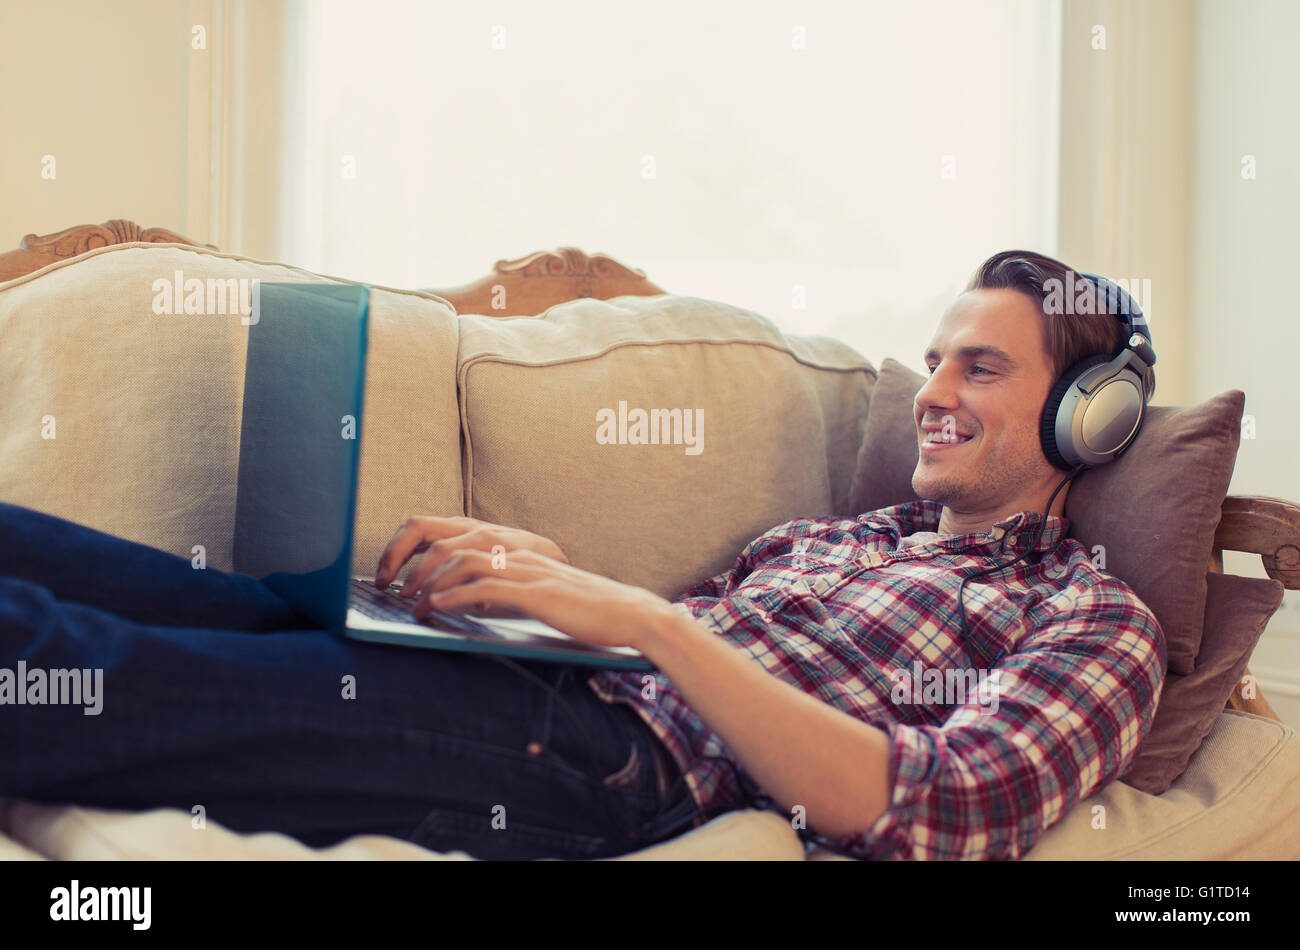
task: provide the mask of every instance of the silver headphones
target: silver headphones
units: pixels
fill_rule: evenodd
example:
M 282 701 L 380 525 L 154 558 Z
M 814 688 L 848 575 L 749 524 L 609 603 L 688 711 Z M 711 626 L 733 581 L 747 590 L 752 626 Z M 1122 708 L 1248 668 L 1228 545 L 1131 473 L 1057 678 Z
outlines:
M 1091 355 L 1068 368 L 1049 393 L 1040 420 L 1040 437 L 1044 454 L 1055 467 L 1069 472 L 1079 466 L 1094 467 L 1113 461 L 1136 439 L 1145 416 L 1145 411 L 1155 387 L 1154 365 L 1156 361 L 1147 320 L 1131 296 L 1114 282 L 1096 275 L 1079 273 L 1095 285 L 1099 312 L 1111 311 L 1126 327 L 1126 340 L 1113 355 Z

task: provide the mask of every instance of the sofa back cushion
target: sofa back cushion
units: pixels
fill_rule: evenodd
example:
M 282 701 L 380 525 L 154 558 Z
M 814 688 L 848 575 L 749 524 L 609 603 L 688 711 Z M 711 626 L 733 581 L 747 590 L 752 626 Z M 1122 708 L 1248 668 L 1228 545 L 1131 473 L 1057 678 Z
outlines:
M 705 299 L 667 294 L 568 301 L 534 317 L 461 316 L 460 398 L 465 447 L 467 513 L 474 517 L 525 528 L 556 540 L 576 565 L 670 597 L 731 565 L 744 544 L 790 517 L 831 515 L 845 505 L 876 374 L 873 366 L 849 346 L 829 338 L 786 336 L 766 319 L 744 309 Z
M 247 335 L 251 329 L 229 291 L 241 291 L 240 281 L 335 282 L 311 272 L 189 246 L 126 244 L 105 247 L 0 284 L 0 453 L 0 499 L 49 513 L 191 559 L 201 545 L 207 567 L 230 570 L 238 468 L 238 451 Z M 401 522 L 413 514 L 463 513 L 455 388 L 456 316 L 449 303 L 435 295 L 373 288 L 354 567 L 371 574 L 383 547 Z M 187 299 L 200 313 L 185 313 Z

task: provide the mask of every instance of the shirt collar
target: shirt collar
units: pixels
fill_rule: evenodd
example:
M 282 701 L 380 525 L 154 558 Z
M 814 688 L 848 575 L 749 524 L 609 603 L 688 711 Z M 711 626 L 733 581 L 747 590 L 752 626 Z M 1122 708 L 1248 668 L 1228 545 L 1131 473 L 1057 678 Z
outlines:
M 1019 555 L 1027 551 L 1040 552 L 1052 549 L 1065 537 L 1069 527 L 1069 519 L 1063 516 L 1050 516 L 1044 522 L 1041 511 L 1025 511 L 1010 514 L 998 521 L 987 531 L 961 535 L 934 542 L 954 549 L 973 547 L 986 547 L 992 550 Z M 892 522 L 897 534 L 896 543 L 906 536 L 918 531 L 938 532 L 943 505 L 932 500 L 917 500 L 874 512 Z M 1041 535 L 1034 545 L 1034 534 L 1041 522 L 1043 526 Z

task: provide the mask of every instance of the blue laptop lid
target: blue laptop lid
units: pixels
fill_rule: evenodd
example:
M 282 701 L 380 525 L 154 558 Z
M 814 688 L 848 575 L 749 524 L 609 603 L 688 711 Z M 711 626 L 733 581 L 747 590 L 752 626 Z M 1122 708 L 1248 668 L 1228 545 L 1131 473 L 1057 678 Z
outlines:
M 239 455 L 233 559 L 234 570 L 262 578 L 269 588 L 324 627 L 340 631 L 344 628 L 350 584 L 368 325 L 368 287 L 348 285 L 260 283 L 249 327 Z

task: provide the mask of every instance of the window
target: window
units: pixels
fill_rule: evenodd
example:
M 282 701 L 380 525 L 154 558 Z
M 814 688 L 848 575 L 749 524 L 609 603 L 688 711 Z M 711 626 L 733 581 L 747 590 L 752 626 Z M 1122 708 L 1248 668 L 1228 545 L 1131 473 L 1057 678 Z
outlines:
M 482 276 L 499 260 L 565 244 L 612 255 L 673 292 L 719 299 L 757 311 L 789 332 L 837 336 L 876 362 L 889 355 L 916 366 L 942 311 L 986 255 L 1015 245 L 1055 253 L 1060 3 L 710 3 L 675 0 L 632 8 L 598 2 L 463 4 L 328 1 L 297 6 L 291 33 L 297 86 L 287 118 L 286 258 L 321 272 L 405 287 L 450 287 Z

